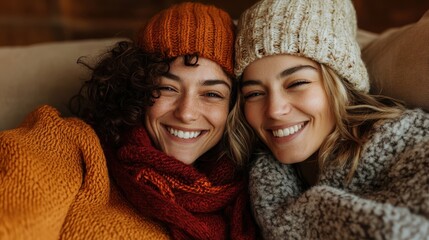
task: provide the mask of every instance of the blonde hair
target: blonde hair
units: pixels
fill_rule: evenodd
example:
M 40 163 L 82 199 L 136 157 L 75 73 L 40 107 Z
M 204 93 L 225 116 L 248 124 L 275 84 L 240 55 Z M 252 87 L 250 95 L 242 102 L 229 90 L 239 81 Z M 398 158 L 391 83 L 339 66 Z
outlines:
M 405 110 L 401 102 L 385 96 L 371 95 L 357 90 L 349 83 L 345 81 L 329 67 L 321 63 L 320 65 L 324 87 L 336 121 L 334 131 L 330 133 L 320 147 L 318 155 L 319 165 L 322 170 L 327 166 L 333 164 L 343 167 L 349 165 L 350 169 L 346 179 L 346 183 L 350 181 L 358 165 L 364 143 L 366 142 L 375 124 L 384 119 L 389 119 L 397 117 Z M 258 143 L 257 135 L 247 122 L 244 116 L 243 109 L 244 102 L 243 97 L 239 91 L 238 100 L 231 113 L 227 124 L 227 128 L 230 145 L 230 152 L 237 164 L 244 165 L 248 162 L 253 151 L 257 147 L 264 147 L 263 144 Z
M 244 167 L 250 159 L 252 152 L 253 147 L 257 145 L 258 139 L 257 135 L 254 131 L 250 126 L 245 118 L 244 114 L 242 110 L 244 106 L 244 99 L 239 89 L 238 91 L 237 100 L 230 113 L 227 119 L 226 129 L 226 133 L 229 145 L 229 153 L 234 162 L 239 166 Z
M 372 95 L 358 91 L 349 83 L 343 80 L 330 68 L 322 64 L 320 64 L 325 90 L 330 97 L 329 99 L 336 122 L 336 126 L 334 130 L 326 139 L 319 149 L 319 164 L 321 169 L 330 164 L 336 164 L 343 167 L 349 163 L 350 170 L 345 181 L 350 181 L 358 165 L 364 143 L 368 140 L 375 124 L 382 120 L 396 118 L 405 110 L 403 104 L 396 100 L 386 96 Z

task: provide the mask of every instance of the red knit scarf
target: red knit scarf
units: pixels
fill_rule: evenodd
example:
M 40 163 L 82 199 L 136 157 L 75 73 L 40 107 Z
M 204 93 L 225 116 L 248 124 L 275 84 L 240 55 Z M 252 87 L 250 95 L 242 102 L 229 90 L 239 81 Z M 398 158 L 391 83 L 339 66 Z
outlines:
M 208 154 L 198 159 L 199 169 L 185 164 L 169 156 L 154 148 L 144 128 L 139 126 L 132 133 L 128 143 L 123 146 L 114 154 L 108 154 L 110 172 L 128 200 L 144 214 L 159 220 L 169 227 L 173 239 L 255 239 L 255 226 L 249 210 L 246 178 L 244 173 L 238 175 L 229 159 Z

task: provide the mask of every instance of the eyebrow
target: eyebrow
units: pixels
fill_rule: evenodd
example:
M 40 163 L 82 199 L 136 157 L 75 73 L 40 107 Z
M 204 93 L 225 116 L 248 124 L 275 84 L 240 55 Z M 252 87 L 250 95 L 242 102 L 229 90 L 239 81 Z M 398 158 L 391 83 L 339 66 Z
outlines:
M 231 87 L 229 83 L 227 81 L 219 79 L 211 79 L 207 80 L 203 80 L 202 83 L 203 86 L 212 86 L 220 84 L 222 84 L 228 87 L 228 89 L 231 89 Z M 172 80 L 177 81 L 181 81 L 181 78 L 178 76 L 171 73 L 166 73 L 162 76 L 164 76 Z
M 285 77 L 290 75 L 298 71 L 305 69 L 309 69 L 317 71 L 317 68 L 313 67 L 315 66 L 307 65 L 301 65 L 297 66 L 286 69 L 279 74 L 278 76 L 281 77 Z
M 313 66 L 309 65 L 298 65 L 300 66 L 296 66 L 288 68 L 284 70 L 279 74 L 278 73 L 278 78 L 283 78 L 293 74 L 294 73 L 301 70 L 305 69 L 309 69 L 317 71 L 317 68 Z M 263 83 L 259 80 L 247 80 L 245 81 L 241 81 L 240 86 L 240 88 L 251 85 L 259 85 Z

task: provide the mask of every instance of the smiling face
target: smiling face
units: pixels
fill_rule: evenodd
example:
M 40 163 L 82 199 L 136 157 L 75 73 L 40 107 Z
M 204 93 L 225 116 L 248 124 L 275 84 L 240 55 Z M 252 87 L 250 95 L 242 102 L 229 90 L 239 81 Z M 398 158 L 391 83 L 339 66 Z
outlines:
M 335 124 L 334 116 L 329 105 L 328 98 L 324 88 L 320 67 L 317 63 L 307 58 L 287 55 L 276 55 L 262 58 L 251 63 L 244 71 L 241 91 L 244 98 L 244 114 L 249 124 L 255 131 L 263 142 L 267 145 L 278 160 L 283 163 L 290 164 L 305 161 L 317 151 L 327 136 L 333 131 Z
M 171 63 L 169 72 L 160 78 L 159 83 L 160 97 L 155 99 L 155 104 L 147 109 L 145 117 L 145 124 L 149 134 L 156 147 L 168 155 L 173 157 L 186 164 L 191 164 L 220 141 L 224 131 L 227 117 L 229 110 L 229 105 L 232 86 L 230 80 L 218 64 L 210 60 L 200 57 L 198 61 L 198 66 L 185 66 L 183 57 L 179 57 L 175 61 Z

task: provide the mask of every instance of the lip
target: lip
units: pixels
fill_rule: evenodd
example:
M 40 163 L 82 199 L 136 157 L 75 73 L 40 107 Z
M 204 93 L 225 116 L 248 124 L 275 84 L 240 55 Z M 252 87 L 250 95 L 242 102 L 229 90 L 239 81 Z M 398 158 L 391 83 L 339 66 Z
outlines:
M 308 121 L 303 121 L 305 122 L 302 122 L 291 124 L 273 127 L 266 130 L 273 142 L 278 143 L 284 143 L 289 142 L 298 137 L 307 126 L 308 125 Z M 294 133 L 287 136 L 281 136 L 283 137 L 275 136 L 273 133 L 273 131 L 289 128 L 300 124 L 302 124 L 302 127 Z

